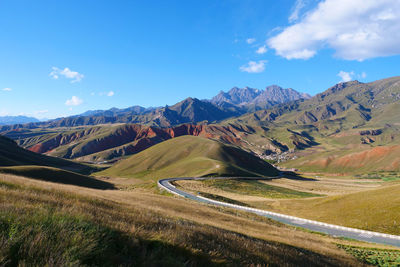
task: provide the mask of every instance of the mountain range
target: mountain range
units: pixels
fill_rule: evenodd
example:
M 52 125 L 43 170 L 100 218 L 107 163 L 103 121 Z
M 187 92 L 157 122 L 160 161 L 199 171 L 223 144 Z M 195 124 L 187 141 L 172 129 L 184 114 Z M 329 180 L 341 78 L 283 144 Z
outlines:
M 242 88 L 234 87 L 226 93 L 222 92 L 210 100 L 201 100 L 190 97 L 171 106 L 160 107 L 156 108 L 146 108 L 138 106 L 134 106 L 123 109 L 114 108 L 107 110 L 94 110 L 88 111 L 79 115 L 56 119 L 44 122 L 17 123 L 1 128 L 1 131 L 22 128 L 26 128 L 30 129 L 40 127 L 70 127 L 86 125 L 94 125 L 110 123 L 137 123 L 150 126 L 169 127 L 185 123 L 211 123 L 221 121 L 228 118 L 238 116 L 248 112 L 263 109 L 294 100 L 311 97 L 309 95 L 298 92 L 292 89 L 284 89 L 278 86 L 274 85 L 268 87 L 264 90 L 253 89 L 248 87 Z
M 0 116 L 0 125 L 7 125 L 20 124 L 24 124 L 33 122 L 37 122 L 41 121 L 33 117 L 21 116 L 21 115 L 19 116 Z
M 300 93 L 295 90 L 291 88 L 285 89 L 276 85 L 271 85 L 262 90 L 247 87 L 243 88 L 234 87 L 226 93 L 222 91 L 217 95 L 211 99 L 211 103 L 212 103 L 218 106 L 223 107 L 229 104 L 243 107 L 245 111 L 264 109 L 272 107 L 276 105 L 300 99 L 308 99 L 312 97 L 305 93 Z
M 174 105 L 146 110 L 136 107 L 123 110 L 115 109 L 107 111 L 92 111 L 91 116 L 76 116 L 43 123 L 35 123 L 0 127 L 1 133 L 14 140 L 21 146 L 35 152 L 70 159 L 93 162 L 112 161 L 129 155 L 138 153 L 152 146 L 176 137 L 186 135 L 198 136 L 220 141 L 225 144 L 234 145 L 263 158 L 281 161 L 301 157 L 304 162 L 296 166 L 296 161 L 289 167 L 297 167 L 308 161 L 311 169 L 325 170 L 330 162 L 339 162 L 344 164 L 345 159 L 337 158 L 357 151 L 361 155 L 370 155 L 377 153 L 376 146 L 400 146 L 400 77 L 394 77 L 369 83 L 354 81 L 336 84 L 316 96 L 306 99 L 299 93 L 291 94 L 289 89 L 278 90 L 274 85 L 263 91 L 249 88 L 234 88 L 225 93 L 221 93 L 210 100 L 203 100 L 188 98 Z M 258 100 L 265 96 L 269 92 L 288 92 L 281 100 L 277 95 L 271 98 L 272 107 L 250 111 L 249 105 L 255 106 Z M 388 153 L 390 165 L 380 164 L 383 169 L 400 168 L 400 162 L 393 161 L 393 149 L 380 149 L 381 153 Z M 312 159 L 313 152 L 325 157 L 323 161 Z M 277 103 L 288 98 L 289 94 L 294 100 L 287 102 Z M 102 116 L 104 112 L 112 112 L 111 116 Z

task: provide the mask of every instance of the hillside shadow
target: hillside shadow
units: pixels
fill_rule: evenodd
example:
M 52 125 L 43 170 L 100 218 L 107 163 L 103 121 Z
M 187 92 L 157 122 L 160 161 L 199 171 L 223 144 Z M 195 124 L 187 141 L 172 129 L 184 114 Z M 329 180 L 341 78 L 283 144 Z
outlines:
M 314 137 L 309 134 L 308 132 L 304 131 L 302 131 L 301 134 L 302 135 L 305 137 L 309 140 L 310 140 L 309 145 L 313 146 L 320 145 L 320 143 L 316 142 Z
M 290 171 L 282 171 L 282 176 L 279 178 L 285 178 L 293 180 L 310 181 L 318 181 L 317 179 L 311 178 L 307 178 L 300 175 L 294 172 Z
M 115 186 L 111 183 L 100 180 L 87 176 L 72 172 L 54 168 L 38 166 L 16 166 L 12 167 L 4 167 L 0 168 L 0 173 L 10 174 L 32 179 L 62 184 L 72 185 L 94 189 L 107 190 L 115 189 Z

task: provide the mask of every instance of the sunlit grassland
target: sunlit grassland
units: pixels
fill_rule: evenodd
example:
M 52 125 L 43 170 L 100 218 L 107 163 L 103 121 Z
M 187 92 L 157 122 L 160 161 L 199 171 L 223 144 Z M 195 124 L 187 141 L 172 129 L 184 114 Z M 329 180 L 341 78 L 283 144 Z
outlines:
M 251 154 L 232 146 L 225 145 L 220 142 L 204 138 L 192 136 L 183 136 L 174 138 L 153 146 L 143 151 L 117 163 L 110 168 L 97 174 L 107 176 L 148 179 L 153 181 L 161 178 L 176 177 L 226 176 L 242 176 L 246 177 L 263 176 L 274 176 L 278 175 L 278 171 L 268 163 Z
M 277 186 L 269 185 L 261 182 L 257 180 L 239 179 L 215 179 L 211 180 L 205 180 L 201 182 L 207 186 L 217 188 L 228 192 L 240 194 L 245 195 L 255 196 L 259 196 L 267 198 L 298 198 L 317 197 L 321 195 L 298 191 Z
M 10 175 L 0 175 L 0 245 L 0 264 L 15 265 L 141 265 L 199 266 L 212 265 L 308 265 L 357 265 L 353 258 L 338 249 L 328 237 L 321 237 L 242 213 L 232 212 L 227 209 L 216 209 L 181 199 L 150 193 L 125 192 L 118 190 L 101 190 L 42 182 Z
M 385 182 L 395 181 L 400 180 L 400 172 L 394 171 L 374 171 L 365 174 L 353 175 L 357 178 L 364 179 L 376 179 L 381 180 Z
M 284 213 L 304 218 L 350 227 L 393 234 L 400 234 L 400 183 L 394 182 L 377 183 L 357 182 L 357 179 L 344 178 L 328 179 L 321 178 L 320 180 L 306 181 L 286 179 L 258 180 L 234 180 L 218 179 L 199 181 L 179 181 L 178 185 L 192 192 L 205 192 L 211 195 L 213 199 L 224 198 L 231 202 L 240 202 L 257 208 Z M 313 189 L 320 194 L 313 194 Z
M 346 245 L 338 245 L 338 247 L 343 248 L 347 252 L 363 262 L 369 264 L 376 266 L 400 266 L 400 251 L 396 250 L 380 249 L 375 249 L 359 247 L 352 246 Z
M 334 224 L 368 230 L 400 235 L 400 184 L 395 182 L 389 182 L 377 188 L 368 189 L 358 192 L 348 193 L 340 195 L 334 195 L 320 198 L 288 200 L 280 201 L 278 206 L 276 202 L 263 202 L 254 203 L 244 201 L 248 204 L 261 208 L 275 211 Z

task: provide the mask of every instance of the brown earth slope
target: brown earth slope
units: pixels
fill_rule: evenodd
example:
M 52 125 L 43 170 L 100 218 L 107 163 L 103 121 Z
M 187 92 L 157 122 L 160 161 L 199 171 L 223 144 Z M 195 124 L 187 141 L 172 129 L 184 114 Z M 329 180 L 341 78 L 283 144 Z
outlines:
M 145 126 L 136 124 L 124 124 L 120 125 L 106 125 L 89 127 L 67 128 L 60 128 L 52 132 L 24 130 L 10 131 L 5 134 L 17 140 L 18 144 L 34 152 L 70 159 L 78 159 L 86 161 L 101 161 L 110 160 L 128 155 L 135 154 L 154 145 L 169 139 L 185 135 L 199 136 L 220 141 L 226 144 L 234 145 L 257 154 L 269 153 L 287 151 L 290 146 L 301 148 L 312 145 L 312 141 L 307 139 L 307 137 L 290 130 L 285 131 L 293 138 L 289 138 L 287 144 L 281 143 L 275 139 L 267 137 L 269 129 L 261 127 L 253 127 L 237 124 L 215 125 L 200 125 L 184 124 L 179 126 L 168 128 L 162 128 Z

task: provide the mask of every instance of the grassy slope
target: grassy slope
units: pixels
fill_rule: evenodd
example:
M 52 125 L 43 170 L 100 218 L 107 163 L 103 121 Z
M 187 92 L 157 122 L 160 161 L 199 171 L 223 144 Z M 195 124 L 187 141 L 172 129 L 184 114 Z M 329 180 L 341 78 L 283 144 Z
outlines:
M 60 159 L 39 154 L 26 150 L 20 147 L 14 142 L 7 138 L 0 136 L 0 166 L 9 166 L 32 165 L 47 166 L 65 169 L 81 172 L 89 172 L 91 168 L 85 165 L 66 160 Z
M 208 186 L 217 188 L 228 192 L 242 194 L 242 195 L 259 196 L 269 198 L 297 198 L 316 197 L 321 195 L 298 191 L 281 187 L 269 185 L 256 180 L 206 180 L 201 182 Z
M 350 148 L 338 150 L 326 151 L 312 154 L 308 156 L 300 157 L 298 159 L 282 164 L 288 167 L 294 167 L 306 172 L 319 172 L 336 173 L 363 174 L 379 170 L 386 171 L 400 171 L 400 145 L 394 145 L 392 146 L 379 146 L 373 147 L 369 146 Z
M 112 167 L 98 174 L 103 175 L 126 177 L 147 178 L 186 177 L 184 176 L 272 176 L 277 175 L 277 170 L 264 161 L 246 152 L 234 147 L 224 145 L 219 142 L 198 137 L 188 136 L 183 136 L 163 142 L 152 147 L 116 164 Z
M 188 206 L 188 202 L 184 200 L 151 194 L 130 193 L 121 191 L 100 191 L 89 189 L 78 190 L 62 185 L 55 185 L 51 188 L 43 187 L 43 183 L 6 175 L 0 175 L 0 242 L 2 246 L 0 253 L 0 265 L 30 265 L 40 266 L 49 265 L 128 266 L 205 266 L 225 265 L 234 266 L 252 265 L 291 266 L 355 266 L 359 264 L 354 259 L 338 249 L 329 239 L 271 223 L 270 221 L 243 217 L 236 212 L 232 214 L 194 203 Z M 166 215 L 172 212 L 175 216 Z M 242 226 L 247 229 L 241 231 Z M 153 210 L 152 205 L 158 209 Z M 278 242 L 273 239 L 283 240 Z
M 352 166 L 340 160 L 340 164 L 331 164 L 332 156 L 349 154 L 361 151 L 374 146 L 388 146 L 400 144 L 399 131 L 400 120 L 398 115 L 400 110 L 400 104 L 398 100 L 400 95 L 400 76 L 365 84 L 347 83 L 346 88 L 338 90 L 334 87 L 308 100 L 289 104 L 285 106 L 257 112 L 244 115 L 238 118 L 228 120 L 227 122 L 263 126 L 269 129 L 265 135 L 278 141 L 293 149 L 287 128 L 300 133 L 304 131 L 312 137 L 320 146 L 319 152 L 323 151 L 322 160 L 328 159 L 326 166 L 321 166 L 321 162 L 310 163 L 316 155 L 289 163 L 291 167 L 295 167 L 301 169 L 333 172 L 338 169 L 348 172 L 359 171 L 358 166 Z M 368 171 L 377 169 L 398 170 L 398 164 L 392 161 L 388 164 L 386 160 L 383 165 L 377 164 L 372 160 L 363 165 L 368 165 Z M 376 136 L 362 136 L 358 133 L 363 130 L 371 130 L 378 129 L 383 130 L 383 134 Z M 304 118 L 306 113 L 312 113 L 319 121 L 313 122 Z M 362 145 L 362 139 L 371 138 L 376 141 L 371 145 Z M 276 119 L 271 119 L 271 114 L 275 115 Z M 337 138 L 339 134 L 343 134 L 342 138 Z M 389 160 L 393 157 L 389 155 Z
M 91 177 L 68 171 L 60 169 L 50 167 L 38 166 L 14 166 L 10 167 L 0 167 L 0 173 L 9 174 L 26 177 L 39 180 L 52 182 L 57 183 L 74 185 L 91 188 L 100 189 L 112 189 L 115 187 L 110 183 L 95 179 Z
M 330 223 L 363 229 L 400 235 L 400 184 L 394 184 L 377 189 L 337 196 L 332 196 L 319 199 L 308 199 L 282 202 L 279 207 L 270 207 L 274 209 L 297 216 L 308 218 Z

